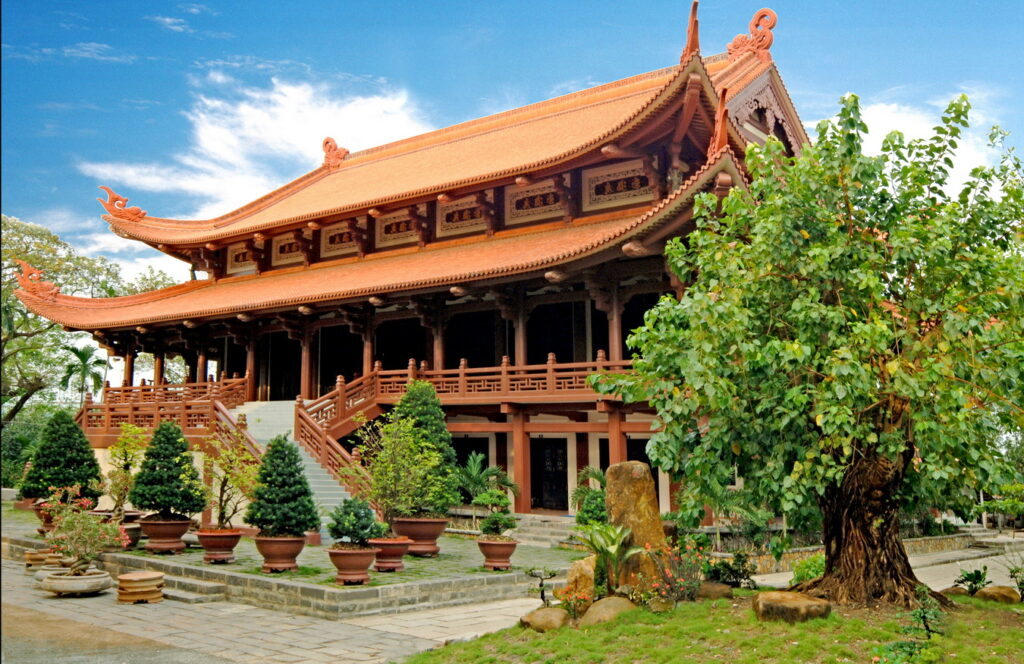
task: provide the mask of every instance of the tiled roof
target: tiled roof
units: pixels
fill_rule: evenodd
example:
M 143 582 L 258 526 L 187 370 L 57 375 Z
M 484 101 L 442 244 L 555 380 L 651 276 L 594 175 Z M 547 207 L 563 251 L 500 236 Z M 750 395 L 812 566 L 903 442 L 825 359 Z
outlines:
M 350 153 L 336 170 L 321 167 L 239 209 L 212 220 L 187 221 L 150 217 L 129 221 L 108 215 L 104 217 L 120 234 L 155 244 L 179 245 L 204 243 L 333 214 L 353 213 L 365 209 L 520 174 L 556 164 L 606 143 L 657 106 L 659 98 L 699 63 L 687 63 L 644 74 L 360 152 Z M 708 58 L 708 71 L 714 87 L 728 86 L 730 97 L 772 67 L 748 53 L 731 62 Z
M 124 327 L 194 318 L 233 316 L 241 312 L 281 310 L 315 303 L 362 299 L 374 295 L 422 289 L 542 271 L 618 247 L 633 238 L 639 237 L 671 218 L 698 193 L 708 187 L 716 172 L 726 170 L 740 183 L 739 166 L 727 147 L 653 208 L 641 214 L 631 211 L 606 214 L 593 219 L 499 232 L 494 237 L 478 236 L 430 244 L 422 249 L 397 250 L 303 268 L 279 270 L 253 276 L 196 281 L 148 293 L 118 298 L 93 299 L 18 290 L 17 294 L 31 311 L 70 328 L 90 330 Z

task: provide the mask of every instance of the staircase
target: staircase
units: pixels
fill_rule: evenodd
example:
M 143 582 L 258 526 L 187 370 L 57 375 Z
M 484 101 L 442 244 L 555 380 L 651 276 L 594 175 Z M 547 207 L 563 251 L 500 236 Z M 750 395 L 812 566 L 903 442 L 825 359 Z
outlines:
M 570 516 L 561 516 L 537 514 L 516 514 L 519 524 L 511 534 L 515 539 L 524 544 L 548 548 L 557 546 L 563 542 L 570 540 L 575 531 L 575 519 Z
M 232 410 L 232 414 L 237 419 L 239 415 L 245 415 L 249 431 L 264 449 L 271 439 L 280 434 L 287 434 L 290 441 L 295 445 L 295 439 L 293 435 L 295 400 L 281 401 L 247 402 Z M 327 534 L 325 525 L 328 520 L 325 514 L 330 512 L 343 500 L 351 496 L 330 473 L 300 445 L 296 445 L 301 457 L 305 473 L 313 493 L 314 500 L 321 512 L 321 536 L 326 543 L 331 541 Z

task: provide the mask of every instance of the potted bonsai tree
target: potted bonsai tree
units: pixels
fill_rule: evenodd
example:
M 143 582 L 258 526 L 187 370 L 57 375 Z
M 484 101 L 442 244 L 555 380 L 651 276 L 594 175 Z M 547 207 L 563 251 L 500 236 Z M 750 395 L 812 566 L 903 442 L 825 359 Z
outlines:
M 109 449 L 111 468 L 106 474 L 106 491 L 113 502 L 111 510 L 93 510 L 92 513 L 108 519 L 115 524 L 124 524 L 123 528 L 130 540 L 130 546 L 135 547 L 141 536 L 141 527 L 135 522 L 143 515 L 142 511 L 125 509 L 131 491 L 134 486 L 134 474 L 141 460 L 147 441 L 145 430 L 129 423 L 121 423 L 121 435 Z
M 378 549 L 369 544 L 369 540 L 384 535 L 388 527 L 377 521 L 374 513 L 367 501 L 357 498 L 350 498 L 341 502 L 330 515 L 328 531 L 335 542 L 328 551 L 332 563 L 337 568 L 336 581 L 345 584 L 364 584 L 369 581 L 368 568 L 375 558 Z
M 85 434 L 67 411 L 56 411 L 46 424 L 41 435 L 40 442 L 32 457 L 30 465 L 19 486 L 22 497 L 38 500 L 33 508 L 43 524 L 42 533 L 53 529 L 50 511 L 41 508 L 38 504 L 48 497 L 53 505 L 51 493 L 53 487 L 80 486 L 80 496 L 95 501 L 102 494 L 99 490 L 101 476 L 99 464 Z
M 244 436 L 239 431 L 228 428 L 218 423 L 206 440 L 207 461 L 206 474 L 210 481 L 211 506 L 214 511 L 216 522 L 215 526 L 200 528 L 197 532 L 199 543 L 204 549 L 204 563 L 229 563 L 234 561 L 234 549 L 240 540 L 242 531 L 232 525 L 232 520 L 241 513 L 244 501 L 253 499 L 259 468 L 259 462 L 244 444 Z
M 485 558 L 484 567 L 491 570 L 507 570 L 511 568 L 510 558 L 518 543 L 514 538 L 504 535 L 505 532 L 515 528 L 518 522 L 509 512 L 510 500 L 504 492 L 495 489 L 491 489 L 479 495 L 473 501 L 473 505 L 485 507 L 490 513 L 481 522 L 481 534 L 477 539 L 477 544 Z
M 207 505 L 206 493 L 194 464 L 181 430 L 175 423 L 161 422 L 154 432 L 129 496 L 131 503 L 137 507 L 154 512 L 140 521 L 143 531 L 149 538 L 145 550 L 157 553 L 176 553 L 186 548 L 180 537 L 188 531 L 191 522 L 189 515 L 202 511 Z
M 440 403 L 432 384 L 426 381 L 411 381 L 394 411 L 396 420 L 410 423 L 414 432 L 412 439 L 412 458 L 417 467 L 415 471 L 418 476 L 409 502 L 401 507 L 389 523 L 396 535 L 404 535 L 413 540 L 408 553 L 419 556 L 435 556 L 440 551 L 436 541 L 446 528 L 448 510 L 460 501 L 455 454 Z
M 128 542 L 128 537 L 118 525 L 104 521 L 101 517 L 87 512 L 94 504 L 93 499 L 81 495 L 81 487 L 75 486 L 56 489 L 49 499 L 55 527 L 50 540 L 55 551 L 72 559 L 71 565 L 65 570 L 53 572 L 41 579 L 40 588 L 58 595 L 72 595 L 91 594 L 104 590 L 112 585 L 112 580 L 108 572 L 91 568 L 91 563 L 105 550 L 113 546 L 125 546 Z
M 284 435 L 274 437 L 268 445 L 259 468 L 253 500 L 248 506 L 245 519 L 249 524 L 260 529 L 260 535 L 254 538 L 257 548 L 265 560 L 261 570 L 265 572 L 277 572 L 297 569 L 296 557 L 303 549 L 305 542 L 305 532 L 319 528 L 320 520 L 307 479 L 304 474 L 298 450 Z

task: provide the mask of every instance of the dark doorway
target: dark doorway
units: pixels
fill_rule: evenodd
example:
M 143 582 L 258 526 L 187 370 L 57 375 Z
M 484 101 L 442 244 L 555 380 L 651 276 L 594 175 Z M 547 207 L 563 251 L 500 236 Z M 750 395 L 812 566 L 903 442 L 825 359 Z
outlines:
M 383 369 L 388 370 L 406 369 L 410 358 L 415 359 L 418 365 L 423 360 L 428 358 L 429 333 L 422 325 L 417 317 L 395 320 L 385 321 L 376 328 L 374 345 L 375 359 L 381 362 Z
M 532 507 L 563 511 L 568 509 L 568 487 L 567 474 L 568 470 L 566 442 L 564 438 L 533 438 L 531 442 L 531 483 Z
M 499 365 L 505 344 L 504 340 L 498 340 L 498 332 L 504 332 L 504 321 L 500 321 L 497 311 L 480 311 L 453 315 L 448 322 L 444 332 L 445 368 L 451 369 L 458 368 L 461 359 L 465 358 L 469 367 L 489 367 Z M 499 329 L 498 322 L 502 323 Z
M 271 400 L 294 400 L 300 391 L 301 355 L 301 342 L 289 338 L 286 332 L 274 332 L 262 336 L 259 341 L 261 362 L 265 369 L 261 374 L 265 382 L 267 398 Z
M 651 473 L 655 487 L 656 497 L 660 495 L 660 483 L 659 474 L 651 463 L 646 451 L 647 439 L 643 439 L 627 437 L 627 460 L 634 461 L 640 461 L 647 464 L 651 467 Z
M 228 377 L 232 377 L 237 374 L 240 377 L 244 376 L 246 367 L 246 350 L 244 346 L 235 343 L 231 337 L 225 337 L 223 340 L 224 347 L 223 360 L 220 370 L 226 372 Z
M 319 349 L 319 394 L 324 394 L 334 389 L 337 376 L 342 375 L 346 381 L 351 381 L 360 376 L 362 371 L 362 362 L 363 342 L 360 336 L 352 334 L 347 326 L 339 325 L 321 328 L 314 340 Z
M 631 352 L 626 343 L 631 331 L 644 325 L 644 314 L 657 303 L 662 295 L 655 293 L 646 293 L 635 296 L 628 301 L 623 310 L 622 321 L 623 357 L 627 359 L 631 357 Z
M 461 466 L 465 465 L 470 454 L 476 452 L 484 455 L 484 467 L 488 467 L 488 455 L 489 439 L 485 437 L 470 437 L 453 437 L 452 444 L 457 456 L 457 463 Z
M 554 353 L 558 362 L 564 363 L 588 360 L 587 353 L 586 303 L 581 302 L 540 305 L 531 311 L 527 324 L 527 364 L 542 364 L 547 362 L 549 353 Z

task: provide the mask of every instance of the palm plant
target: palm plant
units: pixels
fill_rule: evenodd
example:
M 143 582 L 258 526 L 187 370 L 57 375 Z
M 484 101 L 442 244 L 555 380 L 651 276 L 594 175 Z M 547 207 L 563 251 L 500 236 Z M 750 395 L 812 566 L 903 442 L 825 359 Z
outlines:
M 468 494 L 471 504 L 480 495 L 490 490 L 511 491 L 514 495 L 519 496 L 519 487 L 502 468 L 496 466 L 486 467 L 486 458 L 484 454 L 477 452 L 470 453 L 464 466 L 456 466 L 455 473 L 460 488 Z M 472 516 L 474 531 L 477 526 L 477 517 L 475 509 Z
M 71 362 L 66 365 L 60 384 L 63 389 L 69 389 L 73 381 L 77 381 L 79 385 L 80 397 L 80 408 L 84 403 L 84 399 L 87 389 L 91 387 L 93 392 L 98 392 L 103 385 L 103 381 L 108 364 L 107 360 L 97 356 L 97 350 L 95 346 L 87 345 L 80 347 L 66 345 L 61 348 L 70 353 L 72 357 Z
M 632 533 L 630 528 L 605 523 L 591 525 L 581 529 L 579 538 L 597 557 L 595 568 L 595 591 L 599 586 L 599 579 L 604 581 L 608 595 L 612 595 L 622 575 L 624 566 L 629 559 L 643 551 L 641 547 L 631 546 Z M 599 578 L 603 572 L 603 579 Z
M 605 505 L 605 489 L 607 481 L 604 471 L 597 467 L 587 466 L 579 471 L 576 487 L 570 496 L 570 500 L 576 513 L 576 521 L 579 526 L 586 526 L 594 524 L 607 522 L 607 513 Z M 597 483 L 600 488 L 592 488 L 591 480 Z

